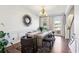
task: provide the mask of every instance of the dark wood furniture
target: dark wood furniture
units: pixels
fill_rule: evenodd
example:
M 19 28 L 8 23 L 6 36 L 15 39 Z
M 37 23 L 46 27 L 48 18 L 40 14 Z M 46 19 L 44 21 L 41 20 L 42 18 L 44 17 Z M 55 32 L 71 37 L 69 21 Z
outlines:
M 41 49 L 42 50 L 41 48 L 42 48 L 43 44 L 42 42 L 47 42 L 50 43 L 50 47 L 52 47 L 53 44 L 53 39 L 49 37 L 48 38 L 45 38 L 43 39 L 44 36 L 47 36 L 48 34 L 51 33 L 51 31 L 48 31 L 48 32 L 43 32 L 43 33 L 40 33 L 40 32 L 32 32 L 32 33 L 31 32 L 26 34 L 26 36 L 24 36 L 21 38 L 21 51 L 22 53 L 35 53 L 38 52 L 39 49 Z M 50 36 L 50 35 L 49 35 Z M 42 41 L 43 40 L 43 41 Z M 44 49 L 43 50 L 44 50 Z
M 27 37 L 23 36 L 21 39 L 21 52 L 24 53 L 33 53 L 37 52 L 37 44 L 36 39 L 31 37 Z

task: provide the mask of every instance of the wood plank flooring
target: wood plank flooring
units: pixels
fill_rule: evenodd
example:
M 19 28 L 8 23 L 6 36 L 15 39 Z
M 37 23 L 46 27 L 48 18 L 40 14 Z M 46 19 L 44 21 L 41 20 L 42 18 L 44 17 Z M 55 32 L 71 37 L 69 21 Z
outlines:
M 67 39 L 63 39 L 65 38 L 60 36 L 55 36 L 55 41 L 53 46 L 51 50 L 51 52 L 48 52 L 49 53 L 70 53 L 70 50 L 68 44 L 68 40 Z M 47 52 L 39 52 L 42 53 L 47 53 Z M 13 50 L 11 49 L 10 50 L 12 50 L 13 53 Z M 43 49 L 44 51 L 46 50 L 44 49 Z M 14 53 L 19 53 L 17 52 L 16 52 Z M 39 53 L 38 51 L 37 53 Z M 10 53 L 11 53 L 11 52 L 10 51 Z M 9 50 L 9 49 L 8 49 L 8 50 Z
M 55 37 L 56 39 L 52 48 L 51 53 L 70 53 L 70 50 L 68 44 L 68 40 L 66 39 L 64 39 L 64 37 L 57 36 Z

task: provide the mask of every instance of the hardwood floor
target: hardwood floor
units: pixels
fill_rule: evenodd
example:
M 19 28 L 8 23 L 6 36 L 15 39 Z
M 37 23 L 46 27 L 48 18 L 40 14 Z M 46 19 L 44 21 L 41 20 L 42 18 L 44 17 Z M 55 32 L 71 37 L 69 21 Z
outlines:
M 70 50 L 68 46 L 68 40 L 64 39 L 63 37 L 57 36 L 55 37 L 56 39 L 52 48 L 51 53 L 70 53 Z
M 55 41 L 53 46 L 51 50 L 51 52 L 49 51 L 49 52 L 46 52 L 45 49 L 48 50 L 48 49 L 45 48 L 45 49 L 42 49 L 43 51 L 40 52 L 37 52 L 37 53 L 70 53 L 70 50 L 68 46 L 68 40 L 63 38 L 63 37 L 57 36 L 55 37 Z M 19 50 L 17 49 L 18 51 L 15 50 L 15 49 L 11 48 L 10 46 L 7 50 L 8 50 L 8 53 L 19 53 L 18 51 L 20 51 L 20 49 Z M 18 44 L 15 45 L 17 47 L 17 46 L 20 47 L 20 44 L 19 45 Z M 21 53 L 21 52 L 20 53 Z

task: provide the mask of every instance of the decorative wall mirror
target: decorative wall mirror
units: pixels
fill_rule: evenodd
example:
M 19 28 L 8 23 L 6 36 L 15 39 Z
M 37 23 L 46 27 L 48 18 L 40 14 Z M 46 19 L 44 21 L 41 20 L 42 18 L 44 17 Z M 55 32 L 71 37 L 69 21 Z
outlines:
M 25 25 L 29 26 L 31 23 L 31 17 L 28 15 L 24 15 L 23 17 L 23 21 Z

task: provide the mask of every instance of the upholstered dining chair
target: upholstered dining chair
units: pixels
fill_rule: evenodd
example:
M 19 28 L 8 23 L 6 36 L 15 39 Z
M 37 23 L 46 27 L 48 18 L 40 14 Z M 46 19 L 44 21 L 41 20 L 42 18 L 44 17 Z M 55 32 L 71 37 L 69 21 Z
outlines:
M 55 40 L 54 36 L 50 33 L 44 37 L 42 43 L 42 47 L 46 46 L 44 44 L 45 41 L 46 45 L 47 45 L 48 42 L 50 45 L 48 45 L 50 49 L 53 47 L 53 44 Z

